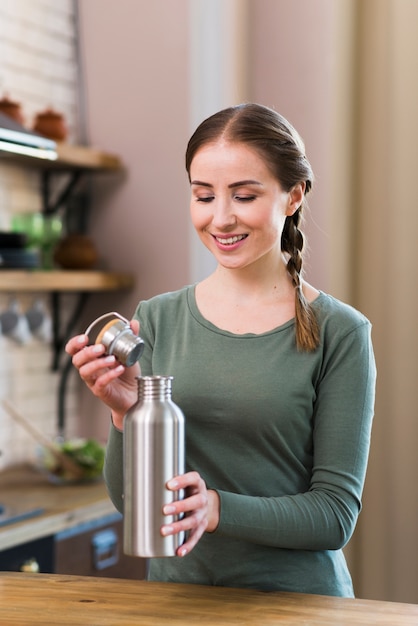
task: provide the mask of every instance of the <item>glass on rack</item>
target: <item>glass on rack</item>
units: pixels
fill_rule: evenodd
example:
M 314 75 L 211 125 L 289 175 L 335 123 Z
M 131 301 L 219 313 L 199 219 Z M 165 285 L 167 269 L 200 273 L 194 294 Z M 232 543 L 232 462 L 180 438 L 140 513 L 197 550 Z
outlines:
M 61 217 L 57 215 L 49 215 L 37 212 L 35 213 L 24 213 L 13 215 L 11 226 L 13 232 L 24 233 L 27 237 L 27 248 L 39 251 L 41 269 L 49 270 L 54 268 L 54 263 L 53 256 L 55 248 L 62 234 L 63 226 Z

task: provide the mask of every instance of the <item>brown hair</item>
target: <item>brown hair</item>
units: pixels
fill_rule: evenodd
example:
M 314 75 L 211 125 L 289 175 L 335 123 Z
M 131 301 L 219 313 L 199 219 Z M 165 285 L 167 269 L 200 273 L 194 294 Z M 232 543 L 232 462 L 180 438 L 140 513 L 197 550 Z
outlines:
M 304 144 L 299 134 L 285 118 L 275 111 L 259 104 L 249 103 L 227 108 L 216 113 L 205 120 L 200 124 L 189 140 L 186 152 L 186 169 L 190 178 L 190 165 L 197 151 L 204 145 L 215 141 L 222 137 L 227 141 L 245 143 L 257 151 L 285 191 L 289 191 L 298 183 L 305 182 L 305 196 L 312 187 L 314 177 L 311 166 L 306 158 Z M 313 351 L 319 346 L 319 327 L 313 309 L 302 292 L 302 252 L 304 245 L 304 236 L 299 227 L 302 217 L 302 211 L 306 203 L 305 197 L 300 208 L 291 216 L 286 217 L 281 240 L 281 248 L 288 260 L 287 269 L 296 291 L 295 305 L 296 313 L 295 331 L 297 348 L 304 351 Z

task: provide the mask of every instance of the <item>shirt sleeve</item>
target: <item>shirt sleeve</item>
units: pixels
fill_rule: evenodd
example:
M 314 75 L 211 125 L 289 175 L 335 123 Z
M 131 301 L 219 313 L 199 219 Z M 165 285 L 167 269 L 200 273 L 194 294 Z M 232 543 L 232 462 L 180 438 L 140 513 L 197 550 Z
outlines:
M 120 431 L 111 422 L 106 449 L 105 461 L 103 473 L 106 486 L 109 496 L 114 505 L 119 512 L 123 512 L 123 433 Z
M 276 497 L 257 497 L 219 491 L 221 507 L 220 520 L 216 533 L 255 543 L 288 549 L 327 550 L 339 549 L 347 543 L 353 533 L 361 506 L 361 499 L 369 452 L 371 427 L 373 415 L 376 371 L 370 335 L 370 324 L 366 322 L 357 327 L 346 335 L 331 349 L 325 352 L 324 364 L 318 384 L 313 420 L 313 466 L 309 490 L 305 493 Z

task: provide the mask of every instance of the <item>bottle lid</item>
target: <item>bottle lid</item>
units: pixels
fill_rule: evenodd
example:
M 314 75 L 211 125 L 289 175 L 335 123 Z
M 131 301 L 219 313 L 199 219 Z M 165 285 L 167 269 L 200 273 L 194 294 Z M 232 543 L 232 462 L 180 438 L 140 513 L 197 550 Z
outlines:
M 132 366 L 141 356 L 144 348 L 144 343 L 142 339 L 133 333 L 128 320 L 116 312 L 111 312 L 101 316 L 92 322 L 85 331 L 91 342 L 97 344 L 101 343 L 105 346 L 107 355 L 113 354 L 124 365 L 128 367 Z M 101 328 L 100 323 L 109 318 L 112 318 Z

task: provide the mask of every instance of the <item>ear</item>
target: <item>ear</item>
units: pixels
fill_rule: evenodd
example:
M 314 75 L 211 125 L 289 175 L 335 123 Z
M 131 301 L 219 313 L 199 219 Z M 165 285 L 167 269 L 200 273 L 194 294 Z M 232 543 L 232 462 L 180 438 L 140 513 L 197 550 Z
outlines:
M 305 192 L 306 185 L 305 181 L 301 181 L 303 182 L 298 183 L 290 190 L 288 198 L 288 205 L 286 211 L 286 216 L 292 216 L 300 207 L 302 203 Z

